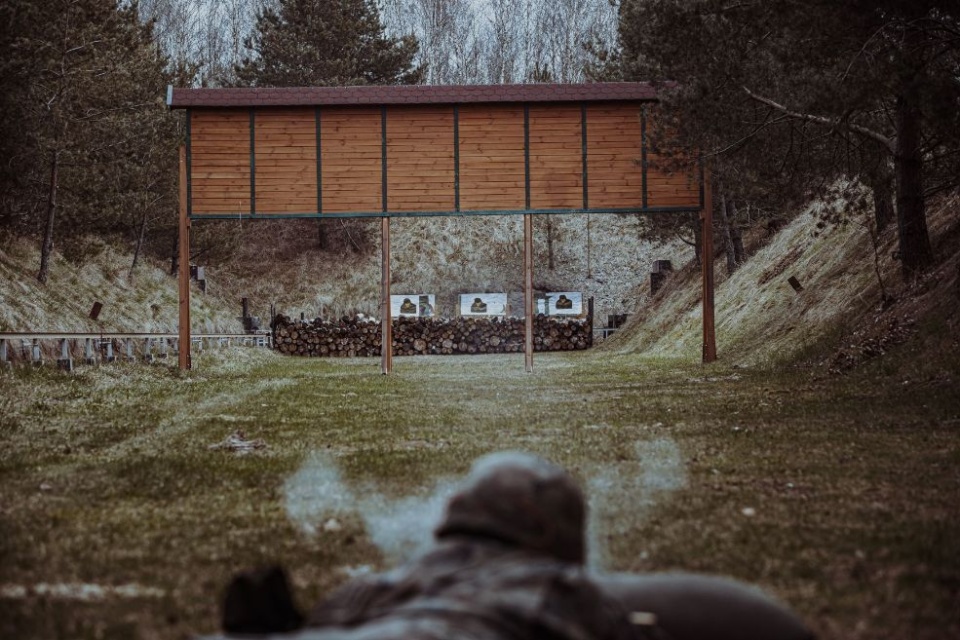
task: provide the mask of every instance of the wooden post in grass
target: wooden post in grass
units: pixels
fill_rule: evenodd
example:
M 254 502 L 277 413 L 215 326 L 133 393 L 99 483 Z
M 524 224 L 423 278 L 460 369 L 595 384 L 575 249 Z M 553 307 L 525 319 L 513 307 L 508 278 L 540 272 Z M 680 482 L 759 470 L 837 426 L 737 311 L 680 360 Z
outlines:
M 533 335 L 534 313 L 533 270 L 533 241 L 532 214 L 523 214 L 524 238 L 524 299 L 525 333 L 524 349 L 525 353 L 525 369 L 528 373 L 533 371 Z
M 713 205 L 712 178 L 709 168 L 705 167 L 703 171 L 704 191 L 703 208 L 701 212 L 702 231 L 701 235 L 702 247 L 701 251 L 702 273 L 702 299 L 703 343 L 702 362 L 706 364 L 716 361 L 717 355 L 715 328 L 713 227 L 712 223 Z
M 178 364 L 180 370 L 188 370 L 192 368 L 191 355 L 190 304 L 190 240 L 189 236 L 190 222 L 188 217 L 187 198 L 187 183 L 186 150 L 185 146 L 181 144 L 179 152 L 179 298 L 179 345 Z
M 381 220 L 382 270 L 381 293 L 382 303 L 381 316 L 382 320 L 381 337 L 381 369 L 384 376 L 392 372 L 392 325 L 390 295 L 390 218 L 385 216 Z

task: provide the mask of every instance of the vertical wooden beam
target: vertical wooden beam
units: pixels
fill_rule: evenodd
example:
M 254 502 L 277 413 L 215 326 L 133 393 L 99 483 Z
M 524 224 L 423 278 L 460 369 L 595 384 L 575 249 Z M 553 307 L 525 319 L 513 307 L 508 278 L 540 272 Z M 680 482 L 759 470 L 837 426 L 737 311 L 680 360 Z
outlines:
M 322 165 L 322 119 L 321 108 L 317 106 L 314 113 L 315 119 L 315 142 L 316 164 L 317 196 L 317 210 L 318 214 L 323 214 L 323 195 L 322 180 L 323 176 Z
M 589 190 L 588 186 L 589 182 L 588 165 L 588 140 L 587 117 L 587 107 L 586 103 L 581 103 L 580 107 L 581 113 L 581 153 L 582 173 L 581 177 L 582 181 L 582 206 L 584 210 L 589 209 Z
M 256 203 L 256 142 L 255 119 L 255 107 L 249 107 L 249 138 L 250 136 L 249 149 L 250 183 L 250 213 L 251 217 L 255 216 L 257 212 Z
M 529 104 L 524 104 L 524 152 L 525 174 L 524 178 L 525 192 L 525 209 L 529 210 L 531 207 L 531 181 L 530 158 L 530 109 Z
M 187 205 L 186 209 L 188 217 L 192 215 L 192 170 L 191 166 L 192 160 L 192 154 L 191 150 L 192 142 L 192 110 L 187 108 L 186 113 L 186 199 Z
M 381 106 L 381 185 L 382 211 L 384 215 L 381 220 L 382 277 L 381 282 L 382 309 L 381 314 L 382 321 L 381 334 L 382 339 L 381 352 L 381 370 L 384 375 L 391 373 L 393 360 L 392 347 L 392 323 L 390 297 L 390 282 L 391 278 L 390 259 L 390 219 L 387 214 L 388 210 L 388 172 L 387 149 L 387 106 Z
M 392 350 L 392 325 L 390 295 L 390 217 L 384 216 L 381 220 L 382 270 L 381 289 L 382 306 L 381 313 L 382 322 L 381 331 L 381 370 L 384 375 L 391 373 L 393 357 Z
M 388 210 L 388 150 L 387 127 L 387 108 L 385 105 L 381 107 L 381 190 L 382 210 L 385 214 Z
M 192 365 L 190 352 L 191 344 L 190 319 L 190 290 L 189 286 L 190 270 L 190 240 L 189 236 L 190 222 L 187 212 L 188 203 L 187 190 L 187 156 L 185 147 L 181 146 L 179 152 L 179 299 L 179 344 L 178 365 L 181 370 L 190 370 Z
M 528 373 L 533 371 L 533 338 L 534 316 L 533 267 L 533 233 L 532 214 L 523 214 L 524 240 L 524 304 L 525 326 L 525 369 Z
M 585 102 L 581 104 L 581 151 L 582 173 L 582 207 L 586 212 L 589 208 L 589 191 L 588 152 L 587 105 Z M 586 219 L 587 246 L 586 249 L 587 273 L 587 278 L 592 280 L 591 243 L 591 220 L 589 212 Z
M 702 231 L 701 235 L 702 247 L 701 251 L 702 273 L 702 307 L 703 329 L 703 342 L 702 363 L 713 363 L 717 358 L 715 326 L 714 283 L 713 226 L 712 222 L 713 208 L 712 176 L 708 168 L 704 168 L 703 176 L 704 199 L 701 214 Z
M 453 124 L 454 146 L 454 200 L 455 204 L 454 208 L 456 212 L 460 212 L 460 170 L 459 117 L 459 105 L 453 105 Z
M 526 212 L 523 216 L 524 240 L 524 299 L 525 333 L 524 347 L 525 359 L 525 369 L 528 373 L 533 371 L 533 336 L 534 314 L 533 267 L 533 215 Z M 530 147 L 529 104 L 524 104 L 524 149 L 525 171 L 525 209 L 529 210 L 531 206 L 530 159 Z
M 641 188 L 642 192 L 641 200 L 643 209 L 647 209 L 648 205 L 648 166 L 647 153 L 648 149 L 647 134 L 647 119 L 646 106 L 641 104 L 640 111 L 641 139 L 641 180 L 642 184 Z

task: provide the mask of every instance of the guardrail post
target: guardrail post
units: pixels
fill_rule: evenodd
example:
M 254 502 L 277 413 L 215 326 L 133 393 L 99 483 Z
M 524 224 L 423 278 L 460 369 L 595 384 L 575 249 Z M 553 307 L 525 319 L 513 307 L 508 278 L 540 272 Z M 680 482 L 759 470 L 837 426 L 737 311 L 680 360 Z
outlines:
M 77 363 L 92 365 L 115 361 L 117 357 L 125 357 L 130 363 L 142 360 L 148 363 L 176 354 L 183 344 L 178 337 L 159 333 L 101 333 L 96 335 L 89 333 L 28 333 L 0 332 L 0 365 L 23 361 L 39 365 L 44 363 L 43 342 L 56 341 L 50 355 L 59 368 L 72 371 Z M 273 347 L 273 337 L 270 333 L 242 334 L 215 333 L 191 336 L 191 345 L 202 352 L 206 348 L 222 349 L 236 346 Z M 72 355 L 81 353 L 82 340 L 82 361 L 75 361 Z M 115 346 L 121 352 L 115 354 Z
M 69 350 L 69 342 L 67 338 L 62 338 L 60 341 L 60 357 L 57 361 L 57 367 L 68 372 L 73 370 L 73 362 Z
M 107 362 L 111 363 L 115 361 L 115 357 L 113 351 L 113 343 L 112 339 L 107 340 L 105 345 L 106 347 L 106 358 L 105 356 Z

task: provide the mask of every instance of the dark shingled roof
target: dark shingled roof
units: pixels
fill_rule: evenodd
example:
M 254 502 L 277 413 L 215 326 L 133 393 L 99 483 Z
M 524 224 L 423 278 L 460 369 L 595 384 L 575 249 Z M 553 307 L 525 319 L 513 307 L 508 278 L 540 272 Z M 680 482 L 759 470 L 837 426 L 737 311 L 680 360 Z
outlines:
M 382 86 L 193 89 L 168 88 L 167 103 L 171 108 L 220 107 L 374 105 L 419 104 L 512 103 L 604 101 L 655 101 L 658 93 L 652 84 L 637 83 L 552 84 L 432 86 L 416 85 Z

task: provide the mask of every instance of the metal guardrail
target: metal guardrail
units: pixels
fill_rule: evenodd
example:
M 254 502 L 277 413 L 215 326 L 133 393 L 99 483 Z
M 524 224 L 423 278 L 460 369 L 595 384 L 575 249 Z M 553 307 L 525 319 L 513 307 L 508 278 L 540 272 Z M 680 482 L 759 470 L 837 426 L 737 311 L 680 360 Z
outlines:
M 619 327 L 595 327 L 593 330 L 594 334 L 601 334 L 602 339 L 606 340 L 611 334 L 619 330 Z
M 84 363 L 91 364 L 102 362 L 112 362 L 117 359 L 116 347 L 120 347 L 121 355 L 128 361 L 135 361 L 139 358 L 147 362 L 179 353 L 179 337 L 177 333 L 159 332 L 128 332 L 106 333 L 80 332 L 0 332 L 0 364 L 10 364 L 13 350 L 19 350 L 21 360 L 41 365 L 44 355 L 43 342 L 58 342 L 59 352 L 56 366 L 71 371 L 73 367 L 73 352 L 82 346 Z M 273 348 L 273 338 L 269 332 L 233 333 L 193 334 L 190 342 L 201 351 L 209 346 L 217 348 L 243 346 Z

